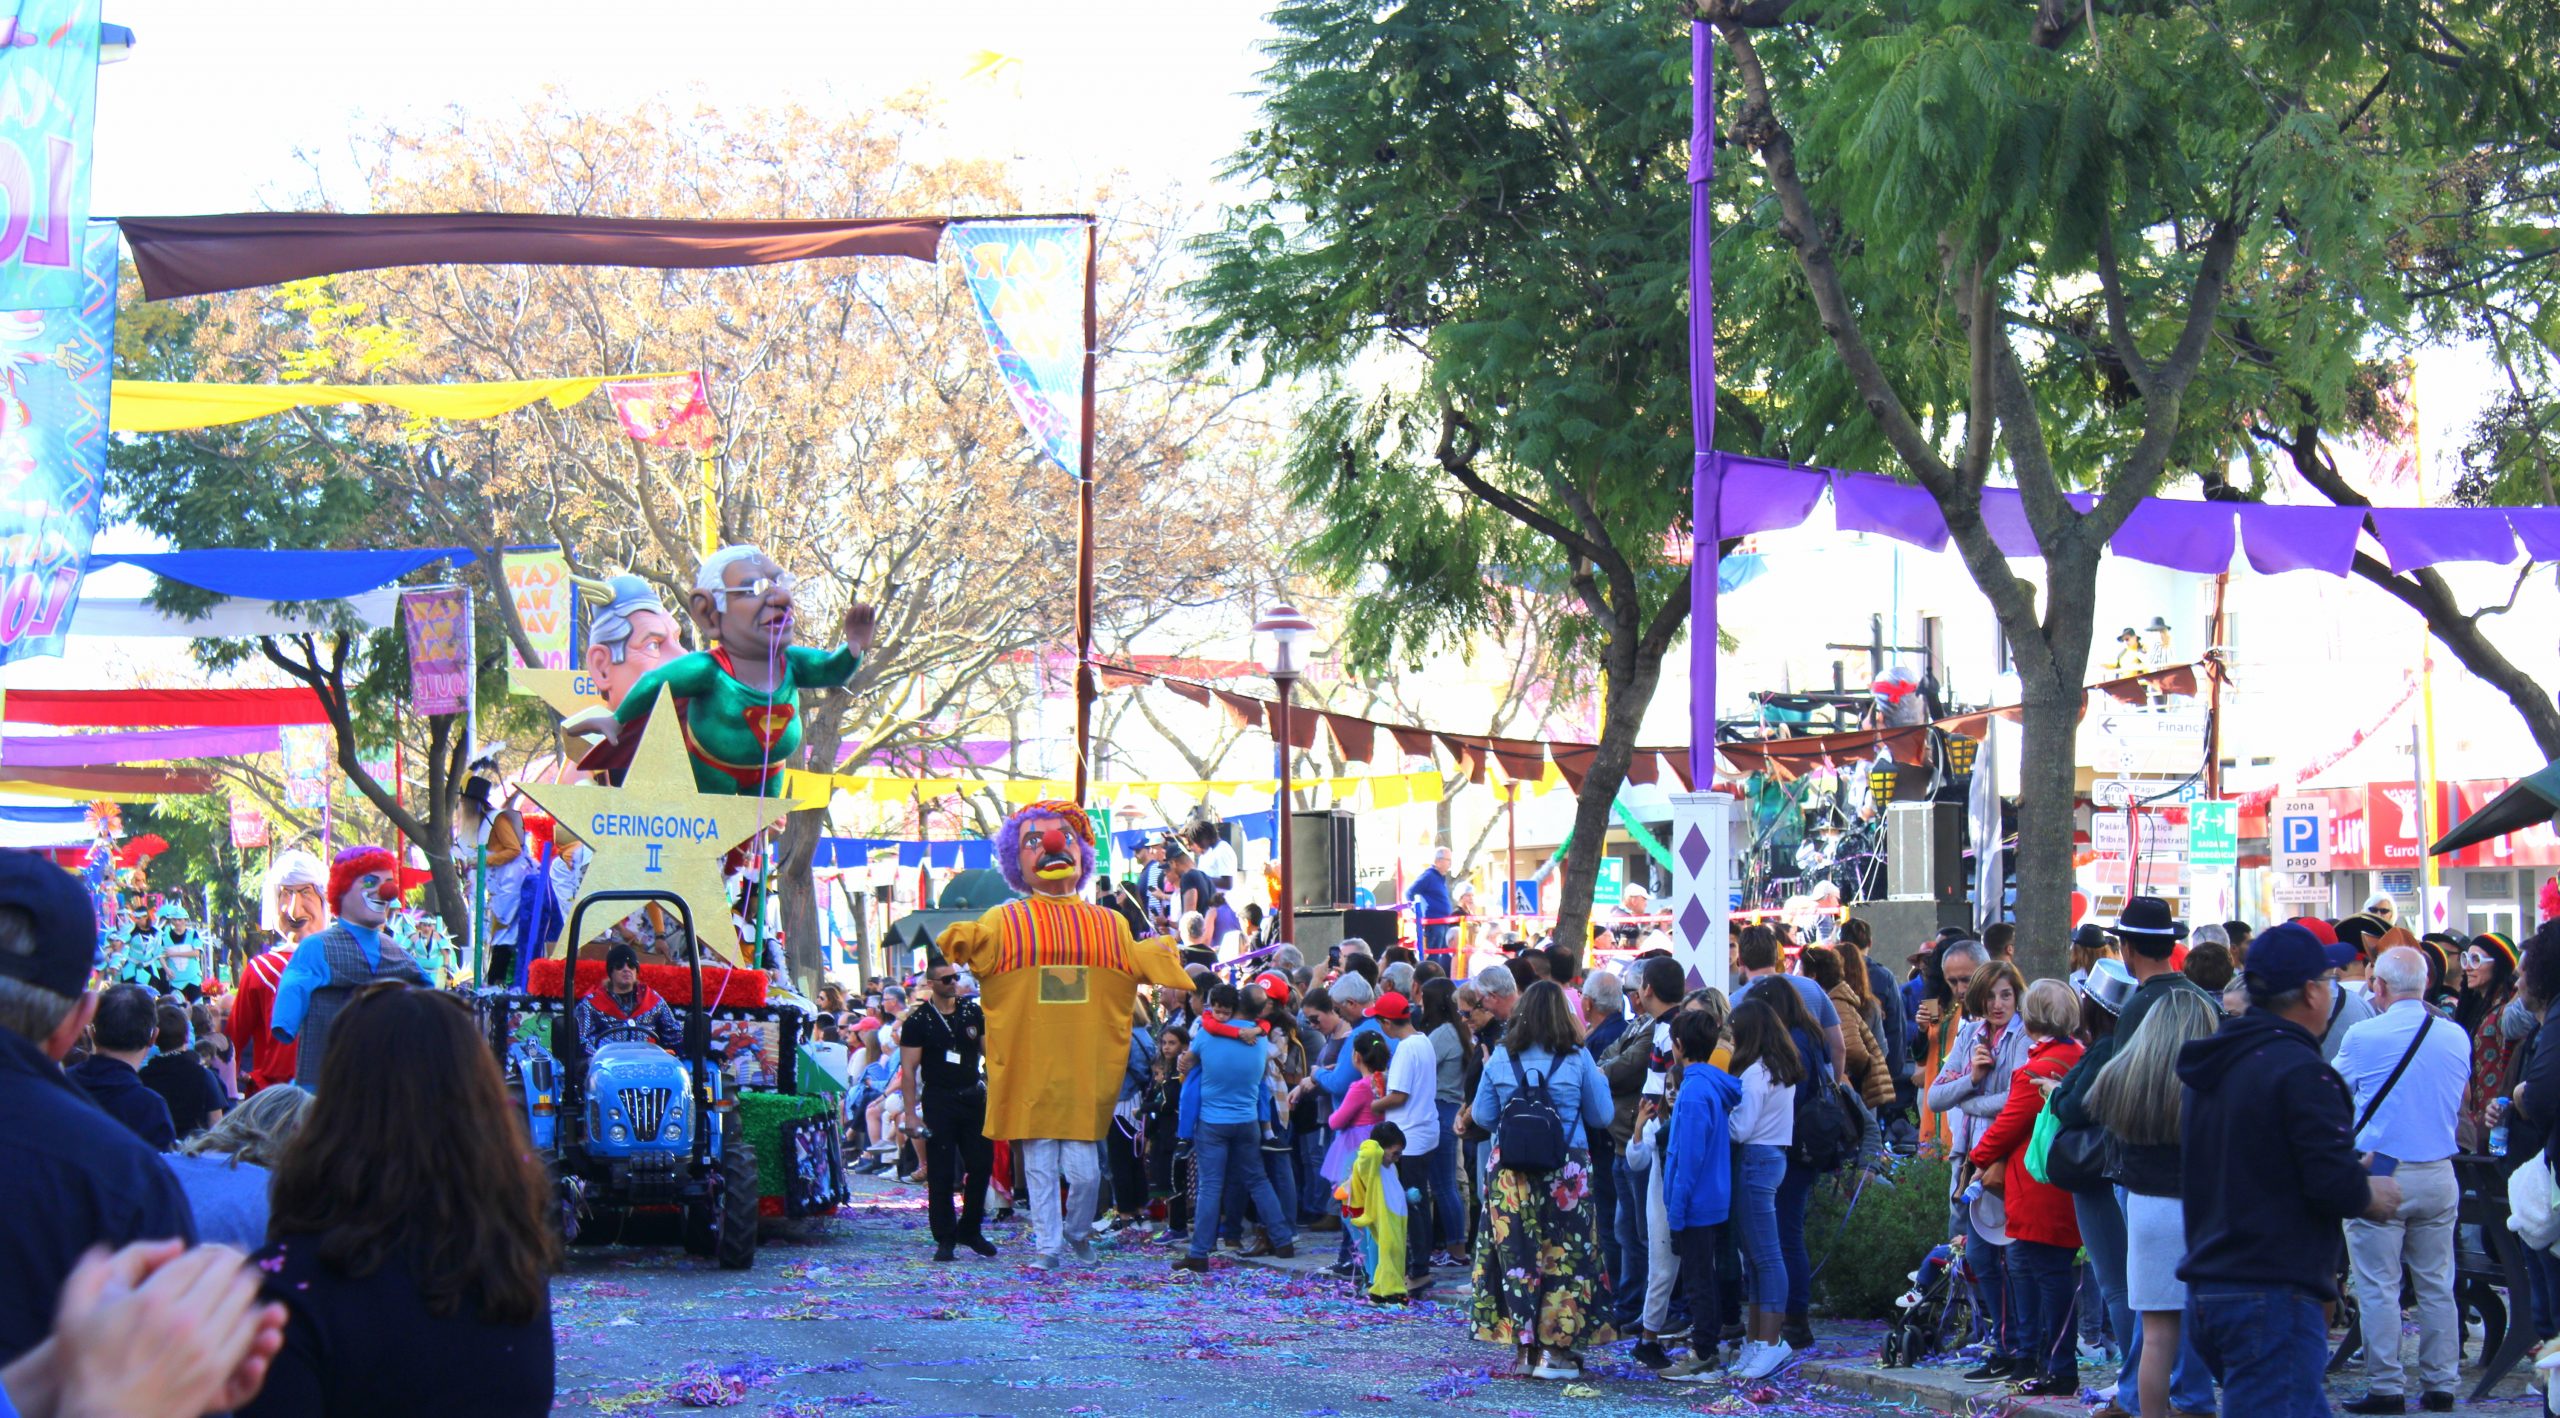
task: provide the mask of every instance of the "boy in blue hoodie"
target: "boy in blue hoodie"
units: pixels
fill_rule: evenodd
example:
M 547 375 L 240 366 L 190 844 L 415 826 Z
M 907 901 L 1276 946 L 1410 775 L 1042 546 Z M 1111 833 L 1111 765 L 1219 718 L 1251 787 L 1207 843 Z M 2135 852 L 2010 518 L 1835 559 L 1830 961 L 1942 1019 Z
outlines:
M 1682 1070 L 1664 1149 L 1664 1203 L 1695 1326 L 1690 1357 L 1662 1371 L 1664 1379 L 1699 1382 L 1720 1366 L 1712 1317 L 1720 1313 L 1717 1298 L 1721 1230 L 1729 1216 L 1731 1193 L 1731 1152 L 1730 1111 L 1742 1093 L 1738 1081 L 1709 1061 L 1719 1041 L 1716 1026 L 1700 1011 L 1681 1011 L 1671 1020 L 1675 1064 Z

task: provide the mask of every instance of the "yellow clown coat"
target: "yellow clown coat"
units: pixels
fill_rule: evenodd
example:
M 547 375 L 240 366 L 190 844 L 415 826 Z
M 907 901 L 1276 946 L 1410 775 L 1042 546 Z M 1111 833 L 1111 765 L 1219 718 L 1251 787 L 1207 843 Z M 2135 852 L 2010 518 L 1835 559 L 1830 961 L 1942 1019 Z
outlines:
M 1370 1233 L 1363 1253 L 1373 1269 L 1367 1294 L 1382 1299 L 1406 1295 L 1407 1199 L 1398 1172 L 1385 1166 L 1383 1148 L 1374 1140 L 1361 1143 L 1349 1174 L 1334 1192 L 1346 1224 Z
M 1078 899 L 1034 896 L 1001 904 L 976 921 L 950 925 L 936 941 L 943 957 L 977 975 L 986 1023 L 985 1056 L 989 1091 L 985 1133 L 992 1139 L 1103 1140 L 1126 1069 L 1137 987 L 1143 982 L 1185 990 L 1193 987 L 1169 938 L 1134 939 L 1120 914 Z

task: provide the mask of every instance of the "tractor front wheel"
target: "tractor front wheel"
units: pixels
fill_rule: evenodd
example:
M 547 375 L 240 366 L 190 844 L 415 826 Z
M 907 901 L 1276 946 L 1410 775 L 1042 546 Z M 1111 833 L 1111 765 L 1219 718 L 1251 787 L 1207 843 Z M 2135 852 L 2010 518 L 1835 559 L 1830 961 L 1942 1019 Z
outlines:
M 725 1139 L 720 1163 L 721 1187 L 718 1203 L 720 1210 L 715 1252 L 718 1265 L 723 1269 L 742 1270 L 753 1267 L 758 1242 L 759 1210 L 756 1155 L 751 1144 L 734 1136 Z

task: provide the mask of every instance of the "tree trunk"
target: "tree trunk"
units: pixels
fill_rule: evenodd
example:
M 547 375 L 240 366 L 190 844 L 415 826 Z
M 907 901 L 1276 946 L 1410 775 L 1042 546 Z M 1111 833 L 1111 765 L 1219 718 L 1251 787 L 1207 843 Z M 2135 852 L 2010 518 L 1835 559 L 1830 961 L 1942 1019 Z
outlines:
M 1666 645 L 1649 635 L 1637 644 L 1635 627 L 1621 623 L 1612 637 L 1627 647 L 1609 652 L 1608 699 L 1596 751 L 1577 794 L 1576 812 L 1556 909 L 1554 940 L 1588 959 L 1592 898 L 1616 796 L 1630 767 L 1642 718 L 1658 686 Z M 1623 656 L 1627 663 L 1622 673 L 1616 663 Z M 1685 587 L 1680 610 L 1685 614 Z
M 2044 622 L 2009 625 L 2012 615 L 2001 616 L 2013 645 L 2032 635 L 2044 654 L 2019 659 L 2022 691 L 2020 781 L 2017 786 L 2019 841 L 2016 857 L 2015 962 L 2029 979 L 2067 976 L 2077 821 L 2077 734 L 2086 701 L 2087 666 L 2099 551 L 2087 546 L 2048 552 Z

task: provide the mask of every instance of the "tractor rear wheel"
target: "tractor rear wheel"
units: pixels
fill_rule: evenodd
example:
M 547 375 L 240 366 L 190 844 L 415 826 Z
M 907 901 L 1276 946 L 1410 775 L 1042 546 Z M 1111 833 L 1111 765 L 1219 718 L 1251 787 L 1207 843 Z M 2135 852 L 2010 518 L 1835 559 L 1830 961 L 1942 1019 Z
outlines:
M 720 1164 L 721 1189 L 718 1201 L 720 1212 L 716 1243 L 716 1260 L 722 1269 L 741 1270 L 753 1267 L 758 1242 L 759 1210 L 756 1155 L 751 1144 L 733 1135 L 725 1140 Z

